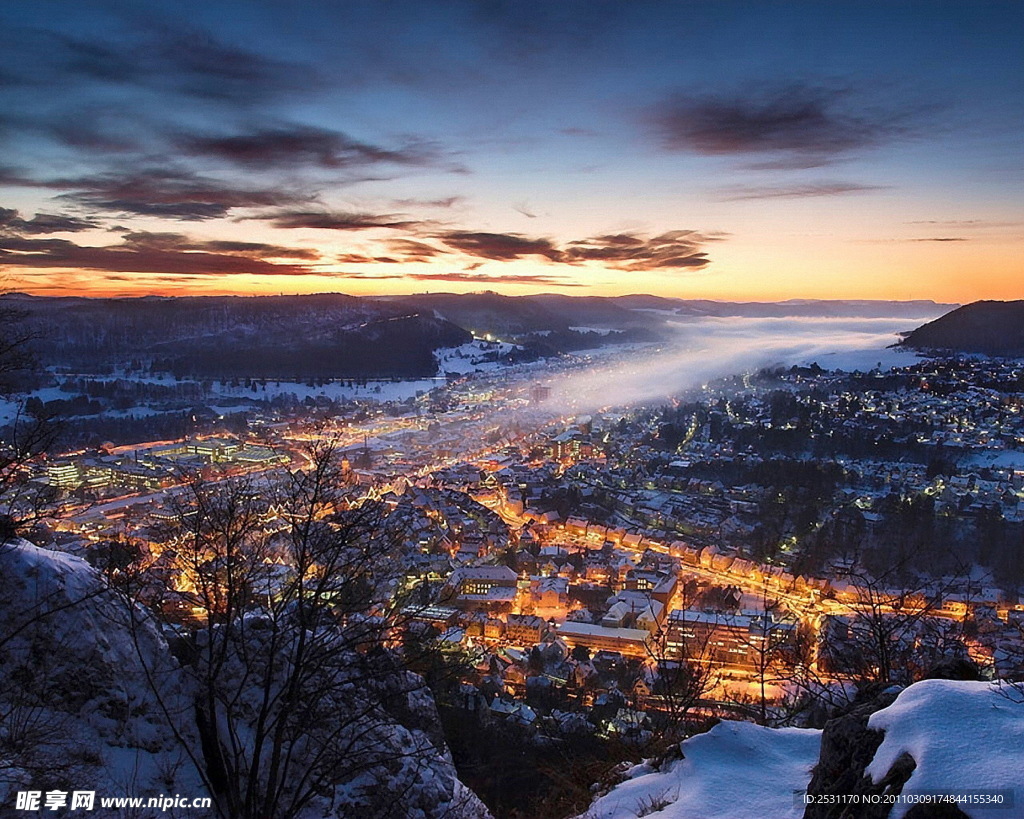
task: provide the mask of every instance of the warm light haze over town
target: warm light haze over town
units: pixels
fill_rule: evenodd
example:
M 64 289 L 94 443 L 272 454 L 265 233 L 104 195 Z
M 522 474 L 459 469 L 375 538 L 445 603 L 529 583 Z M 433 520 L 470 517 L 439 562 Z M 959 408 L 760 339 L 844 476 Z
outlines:
M 1024 816 L 1024 8 L 1020 2 L 414 0 L 0 0 L 0 817 L 303 819 L 1013 819 Z

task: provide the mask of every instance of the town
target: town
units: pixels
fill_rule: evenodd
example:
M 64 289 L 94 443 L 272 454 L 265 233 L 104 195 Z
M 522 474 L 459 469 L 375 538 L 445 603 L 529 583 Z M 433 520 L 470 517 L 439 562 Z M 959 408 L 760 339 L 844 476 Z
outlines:
M 669 722 L 729 715 L 774 724 L 813 724 L 815 708 L 853 697 L 857 681 L 909 682 L 916 670 L 950 657 L 968 658 L 994 677 L 1013 679 L 1024 673 L 1024 607 L 1017 593 L 1024 576 L 1020 546 L 1024 508 L 1024 372 L 1014 360 L 927 358 L 888 370 L 829 372 L 815 365 L 767 370 L 713 381 L 658 406 L 620 407 L 580 415 L 553 403 L 552 390 L 567 363 L 460 375 L 409 400 L 348 402 L 317 413 L 314 402 L 253 413 L 241 431 L 229 432 L 216 416 L 186 439 L 102 447 L 49 458 L 38 466 L 35 481 L 58 494 L 65 514 L 38 525 L 34 539 L 119 573 L 131 566 L 150 580 L 146 601 L 160 606 L 171 637 L 206 621 L 191 563 L 181 558 L 183 532 L 172 526 L 194 481 L 242 487 L 261 496 L 259 525 L 268 537 L 288 527 L 287 512 L 272 499 L 289 475 L 312 468 L 312 451 L 327 444 L 338 464 L 344 509 L 372 508 L 397 573 L 395 587 L 373 613 L 392 618 L 396 629 L 430 645 L 456 672 L 435 695 L 444 705 L 554 736 L 579 731 L 643 745 Z

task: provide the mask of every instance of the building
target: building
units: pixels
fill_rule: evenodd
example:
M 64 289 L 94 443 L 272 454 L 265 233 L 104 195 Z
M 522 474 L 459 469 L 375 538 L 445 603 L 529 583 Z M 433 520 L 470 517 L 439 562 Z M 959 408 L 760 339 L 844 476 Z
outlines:
M 589 436 L 575 430 L 568 430 L 553 438 L 550 444 L 550 450 L 553 458 L 560 461 L 574 461 L 588 459 L 595 456 L 596 450 Z
M 83 482 L 83 477 L 78 464 L 72 461 L 48 463 L 46 470 L 47 481 L 52 486 L 64 489 L 73 489 L 79 487 Z
M 558 635 L 569 647 L 582 646 L 595 651 L 603 650 L 641 656 L 647 656 L 650 634 L 645 629 L 621 628 L 611 628 L 599 625 L 567 621 L 558 627 Z
M 463 609 L 484 608 L 513 604 L 516 599 L 518 576 L 513 569 L 503 566 L 460 567 L 453 572 L 445 587 L 444 598 Z
M 510 642 L 525 646 L 533 645 L 541 641 L 548 628 L 548 623 L 538 616 L 509 614 L 506 619 L 505 636 Z
M 542 403 L 548 400 L 551 394 L 551 389 L 549 386 L 538 384 L 534 384 L 530 390 L 531 403 Z
M 793 644 L 796 628 L 794 623 L 775 621 L 770 612 L 745 612 L 737 614 L 676 609 L 669 614 L 665 650 L 666 659 L 683 660 L 743 670 L 756 670 L 770 656 L 779 654 Z
M 498 587 L 515 589 L 518 579 L 517 573 L 508 566 L 459 567 L 449 578 L 449 585 L 453 587 L 457 595 L 484 595 L 489 593 L 491 589 Z

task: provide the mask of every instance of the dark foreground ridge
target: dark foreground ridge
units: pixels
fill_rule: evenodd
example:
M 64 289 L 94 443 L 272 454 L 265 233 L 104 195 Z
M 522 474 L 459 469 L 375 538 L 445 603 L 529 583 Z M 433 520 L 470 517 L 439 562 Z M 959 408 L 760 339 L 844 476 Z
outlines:
M 1011 301 L 981 301 L 968 304 L 916 329 L 903 342 L 905 346 L 921 349 L 939 349 L 999 356 L 1024 356 L 1024 300 Z

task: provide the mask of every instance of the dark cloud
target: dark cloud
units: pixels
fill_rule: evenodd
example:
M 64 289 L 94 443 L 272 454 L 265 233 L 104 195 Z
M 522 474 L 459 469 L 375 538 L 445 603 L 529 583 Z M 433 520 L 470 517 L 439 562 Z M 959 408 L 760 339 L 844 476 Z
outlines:
M 577 137 L 594 137 L 599 136 L 598 132 L 591 129 L 579 127 L 572 126 L 559 129 L 559 133 L 566 136 Z
M 15 25 L 10 21 L 5 21 L 5 86 L 10 87 L 23 87 L 52 86 L 60 82 L 67 86 L 93 81 L 122 83 L 134 81 L 139 76 L 138 60 L 133 58 L 134 47 L 100 40 L 91 40 L 36 28 Z
M 358 264 L 380 263 L 385 264 L 410 263 L 421 263 L 428 262 L 440 256 L 447 255 L 452 252 L 423 242 L 406 239 L 385 240 L 384 244 L 388 251 L 388 255 L 374 256 L 357 253 L 347 253 L 336 256 L 336 260 L 341 263 Z
M 924 238 L 916 238 L 908 241 L 921 242 L 964 242 L 969 240 L 964 237 L 928 237 Z
M 343 253 L 334 257 L 337 262 L 345 264 L 368 264 L 378 262 L 380 258 L 368 255 L 356 253 Z
M 208 99 L 247 103 L 307 91 L 322 86 L 322 79 L 311 66 L 279 59 L 219 41 L 208 32 L 177 23 L 153 27 L 143 34 L 143 42 L 150 56 L 146 68 L 153 79 L 167 78 L 183 93 Z
M 175 141 L 177 148 L 189 156 L 219 158 L 240 166 L 259 169 L 279 167 L 287 168 L 302 166 L 328 168 L 341 168 L 379 163 L 412 164 L 425 164 L 435 156 L 428 145 L 412 143 L 402 148 L 390 149 L 361 142 L 337 131 L 300 125 L 289 125 L 258 130 L 250 133 L 227 136 L 195 135 L 179 135 Z
M 776 155 L 761 167 L 813 167 L 825 164 L 851 151 L 873 146 L 908 132 L 909 113 L 895 113 L 860 103 L 849 89 L 834 89 L 796 83 L 787 87 L 728 96 L 711 94 L 703 96 L 675 94 L 648 111 L 648 118 L 665 150 L 688 151 L 706 155 Z
M 60 214 L 37 213 L 32 219 L 26 220 L 21 218 L 16 210 L 0 208 L 0 232 L 4 231 L 25 234 L 48 234 L 62 232 L 78 232 L 98 227 L 98 223 L 91 220 Z
M 905 222 L 905 224 L 916 225 L 928 225 L 938 227 L 973 230 L 978 229 L 1003 228 L 1015 228 L 1024 225 L 1022 221 L 1000 221 L 976 219 L 966 220 L 918 220 Z
M 125 233 L 122 240 L 126 247 L 136 250 L 157 249 L 184 252 L 198 252 L 241 255 L 257 258 L 280 258 L 314 260 L 321 258 L 318 253 L 310 249 L 255 242 L 227 240 L 197 240 L 180 233 L 165 232 L 133 231 Z
M 769 199 L 795 199 L 812 197 L 831 196 L 886 190 L 888 186 L 862 184 L 849 182 L 820 182 L 799 185 L 785 186 L 744 187 L 726 189 L 721 193 L 720 201 L 735 201 Z
M 115 154 L 144 153 L 158 134 L 164 130 L 164 124 L 153 119 L 136 109 L 126 110 L 122 105 L 96 104 L 70 107 L 45 115 L 27 116 L 22 124 L 25 130 L 31 130 L 49 137 L 64 146 L 89 154 Z
M 401 257 L 402 261 L 415 262 L 425 262 L 449 252 L 424 242 L 405 239 L 394 239 L 386 242 L 389 251 Z
M 332 274 L 337 278 L 352 279 L 377 280 L 394 280 L 407 279 L 406 275 L 398 273 L 388 273 L 384 274 L 376 273 L 348 272 Z
M 47 45 L 51 55 L 51 64 L 62 69 L 68 76 L 79 79 L 89 79 L 115 83 L 127 83 L 141 80 L 146 75 L 140 59 L 144 55 L 134 44 L 106 42 L 48 32 L 42 35 L 48 40 Z M 150 52 L 148 56 L 153 57 L 154 53 Z
M 169 168 L 144 168 L 122 172 L 109 172 L 86 177 L 58 179 L 38 184 L 46 187 L 68 191 L 59 198 L 86 208 L 121 214 L 153 216 L 182 220 L 201 220 L 223 217 L 234 209 L 288 205 L 309 200 L 306 196 L 272 187 L 260 188 L 235 185 L 188 171 Z
M 270 222 L 274 228 L 306 228 L 345 231 L 354 231 L 375 228 L 407 229 L 421 225 L 421 222 L 401 218 L 399 214 L 386 214 L 350 213 L 321 210 L 289 210 L 268 214 L 264 214 L 253 218 Z
M 276 257 L 309 258 L 308 251 L 265 245 L 267 253 L 257 252 L 258 245 L 247 243 L 234 252 L 217 252 L 215 242 L 197 242 L 179 234 L 136 232 L 124 234 L 122 244 L 98 247 L 84 246 L 62 239 L 35 239 L 9 232 L 0 236 L 0 268 L 70 269 L 100 271 L 111 273 L 219 275 L 253 274 L 258 275 L 303 275 L 313 272 L 307 265 L 273 263 L 260 256 Z
M 9 187 L 45 187 L 45 184 L 37 181 L 32 178 L 28 171 L 12 166 L 0 165 L 0 186 Z
M 420 281 L 427 281 L 468 282 L 483 286 L 489 286 L 497 284 L 540 284 L 561 287 L 583 287 L 587 285 L 558 277 L 542 275 L 511 274 L 501 275 L 478 275 L 462 271 L 455 272 L 423 273 L 407 274 L 404 278 Z
M 220 104 L 247 105 L 323 87 L 323 80 L 311 66 L 280 59 L 216 39 L 211 33 L 177 20 L 155 21 L 152 14 L 125 27 L 115 24 L 109 34 L 90 38 L 24 27 L 10 27 L 6 44 L 8 57 L 6 86 L 80 87 L 87 84 L 142 88 L 162 93 L 171 92 Z
M 563 255 L 550 239 L 525 237 L 519 234 L 479 232 L 451 231 L 438 236 L 446 245 L 469 255 L 487 259 L 505 261 L 534 256 L 540 256 L 555 262 L 563 261 Z
M 450 196 L 448 197 L 433 199 L 398 199 L 392 200 L 392 206 L 399 208 L 414 208 L 418 207 L 433 208 L 451 208 L 466 201 L 463 196 Z
M 722 235 L 710 235 L 688 230 L 678 230 L 651 237 L 630 233 L 603 235 L 570 242 L 560 247 L 548 238 L 532 238 L 517 234 L 451 231 L 437 236 L 445 245 L 464 254 L 490 260 L 505 261 L 539 256 L 557 264 L 578 265 L 590 262 L 600 263 L 607 267 L 629 271 L 665 269 L 698 269 L 711 263 L 702 247 L 705 243 L 721 239 Z
M 598 261 L 617 269 L 632 271 L 666 269 L 703 268 L 711 262 L 701 248 L 706 242 L 717 239 L 691 230 L 675 230 L 651 238 L 629 233 L 599 236 L 571 243 L 566 250 L 567 257 L 574 261 Z

